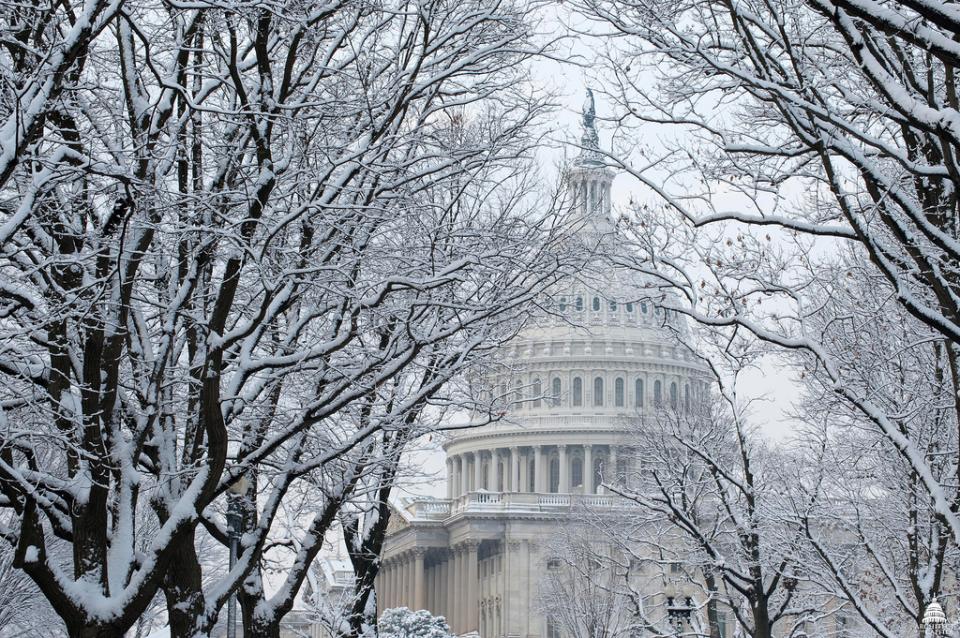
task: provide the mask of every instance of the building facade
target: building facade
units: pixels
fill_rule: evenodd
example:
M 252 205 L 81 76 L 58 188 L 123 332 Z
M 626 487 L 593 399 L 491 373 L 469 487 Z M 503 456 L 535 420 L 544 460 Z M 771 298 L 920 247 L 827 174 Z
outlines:
M 602 480 L 623 469 L 627 458 L 624 425 L 659 403 L 677 405 L 695 400 L 706 388 L 704 369 L 675 338 L 682 326 L 611 280 L 601 285 L 586 281 L 556 294 L 553 315 L 517 336 L 502 355 L 502 372 L 489 382 L 495 396 L 508 398 L 508 414 L 494 424 L 460 430 L 446 442 L 447 498 L 416 500 L 396 510 L 388 534 L 377 589 L 380 609 L 405 606 L 445 616 L 456 634 L 476 632 L 482 637 L 556 638 L 557 632 L 539 610 L 537 595 L 549 563 L 548 542 L 579 505 L 616 507 L 615 496 L 603 493 Z M 610 190 L 614 175 L 600 160 L 591 98 L 584 112 L 583 151 L 568 173 L 574 204 L 584 217 L 584 233 L 593 238 L 605 235 L 611 228 Z

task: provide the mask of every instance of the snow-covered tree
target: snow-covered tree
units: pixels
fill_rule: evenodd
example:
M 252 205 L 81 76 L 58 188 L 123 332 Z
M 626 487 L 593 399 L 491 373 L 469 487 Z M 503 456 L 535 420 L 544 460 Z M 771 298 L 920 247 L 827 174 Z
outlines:
M 425 610 L 414 611 L 404 607 L 386 609 L 380 617 L 378 638 L 451 638 L 452 633 L 443 616 L 434 616 Z
M 604 474 L 604 486 L 628 503 L 605 525 L 600 517 L 594 528 L 607 529 L 620 554 L 633 558 L 628 564 L 647 565 L 647 581 L 634 588 L 652 599 L 638 610 L 648 632 L 668 636 L 678 629 L 657 619 L 654 594 L 676 597 L 672 602 L 658 602 L 688 616 L 691 622 L 681 630 L 695 635 L 720 636 L 722 624 L 750 638 L 770 638 L 776 635 L 796 635 L 803 627 L 831 614 L 837 605 L 807 586 L 802 572 L 803 538 L 800 527 L 783 509 L 789 486 L 782 469 L 792 465 L 788 456 L 766 443 L 748 417 L 750 405 L 739 400 L 740 373 L 754 354 L 747 341 L 719 343 L 722 348 L 713 352 L 705 342 L 701 360 L 712 373 L 714 390 L 684 404 L 654 406 L 650 411 L 635 418 L 629 428 L 629 451 L 624 469 Z
M 960 57 L 960 17 L 950 4 L 926 0 L 809 0 L 725 2 L 721 0 L 579 0 L 575 4 L 605 38 L 601 59 L 624 142 L 610 158 L 655 192 L 658 203 L 651 207 L 637 201 L 631 216 L 636 250 L 623 258 L 681 294 L 666 303 L 729 336 L 746 332 L 792 353 L 806 370 L 816 369 L 834 394 L 848 404 L 896 451 L 927 495 L 923 504 L 956 540 L 960 539 L 956 482 L 960 456 L 957 439 L 933 461 L 920 432 L 904 428 L 900 414 L 883 400 L 883 387 L 896 379 L 880 375 L 867 379 L 860 373 L 870 366 L 830 341 L 829 327 L 813 317 L 830 298 L 810 273 L 833 253 L 853 252 L 860 266 L 837 274 L 864 289 L 883 281 L 883 290 L 915 323 L 916 335 L 934 339 L 952 405 L 960 394 L 960 294 L 958 201 L 960 132 L 956 70 Z M 858 347 L 882 349 L 883 333 L 869 330 L 856 338 Z M 658 145 L 646 143 L 642 134 L 656 129 Z M 956 410 L 946 416 L 956 430 Z M 946 458 L 946 472 L 937 467 Z
M 537 184 L 529 162 L 546 101 L 527 88 L 524 62 L 541 50 L 527 3 L 433 0 L 388 2 L 133 4 L 93 0 L 79 5 L 3 5 L 3 21 L 12 37 L 0 48 L 6 80 L 0 90 L 0 535 L 14 550 L 14 565 L 29 575 L 74 636 L 122 636 L 162 594 L 174 637 L 208 633 L 230 595 L 242 588 L 246 636 L 275 636 L 326 531 L 371 470 L 383 466 L 381 433 L 418 434 L 423 406 L 452 400 L 442 389 L 516 329 L 542 292 L 574 267 L 576 256 L 560 248 L 566 230 Z M 209 538 L 226 545 L 226 491 L 244 482 L 253 489 L 234 501 L 242 513 L 242 536 L 236 568 L 213 577 L 199 550 Z M 280 591 L 267 598 L 260 573 L 295 545 Z M 286 505 L 307 493 L 317 497 L 301 522 Z
M 952 599 L 955 585 L 948 575 L 957 558 L 957 548 L 950 528 L 930 504 L 930 495 L 914 468 L 856 407 L 836 395 L 830 377 L 819 367 L 804 368 L 801 380 L 805 393 L 797 415 L 805 424 L 794 442 L 805 451 L 795 476 L 786 478 L 795 486 L 793 508 L 813 551 L 807 562 L 820 587 L 846 603 L 878 636 L 922 635 L 921 617 L 933 597 Z M 895 299 L 887 283 L 875 273 L 865 272 L 856 252 L 818 270 L 824 303 L 809 318 L 821 326 L 822 343 L 836 360 L 844 362 L 844 377 L 864 396 L 894 418 L 898 428 L 924 451 L 928 466 L 950 501 L 956 501 L 956 402 L 949 369 L 950 361 L 939 335 L 911 317 Z M 861 282 L 872 277 L 872 283 L 864 287 Z

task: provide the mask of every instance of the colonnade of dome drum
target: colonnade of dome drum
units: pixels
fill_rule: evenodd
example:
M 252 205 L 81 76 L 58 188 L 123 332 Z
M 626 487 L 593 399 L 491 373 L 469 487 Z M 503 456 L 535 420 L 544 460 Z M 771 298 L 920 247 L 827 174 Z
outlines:
M 649 418 L 656 410 L 687 410 L 707 392 L 706 376 L 694 356 L 673 337 L 683 330 L 682 320 L 647 302 L 619 302 L 585 290 L 557 297 L 553 316 L 508 344 L 503 357 L 505 372 L 492 378 L 492 404 L 503 406 L 503 419 L 495 425 L 464 431 L 447 446 L 448 497 L 454 498 L 469 492 L 597 493 L 601 482 L 622 467 L 624 438 L 631 419 Z

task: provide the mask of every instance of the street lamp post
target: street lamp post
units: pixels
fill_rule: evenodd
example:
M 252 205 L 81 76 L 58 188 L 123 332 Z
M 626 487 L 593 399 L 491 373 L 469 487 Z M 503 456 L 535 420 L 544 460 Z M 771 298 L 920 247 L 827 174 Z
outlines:
M 946 623 L 947 623 L 945 614 L 941 606 L 935 596 L 927 606 L 922 619 L 922 623 L 925 630 L 925 634 L 931 638 L 941 638 L 945 635 Z
M 245 477 L 241 478 L 228 488 L 227 517 L 227 526 L 229 545 L 229 568 L 231 572 L 237 562 L 239 543 L 241 537 L 243 517 L 240 500 L 246 495 L 249 485 Z M 228 602 L 227 627 L 227 638 L 236 638 L 236 616 L 237 594 L 236 589 L 231 595 Z

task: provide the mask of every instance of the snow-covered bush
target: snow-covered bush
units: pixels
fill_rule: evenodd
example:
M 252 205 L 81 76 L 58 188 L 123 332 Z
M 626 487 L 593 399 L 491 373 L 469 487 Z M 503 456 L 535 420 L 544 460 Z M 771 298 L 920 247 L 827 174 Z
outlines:
M 405 607 L 387 609 L 382 615 L 379 621 L 379 638 L 449 638 L 453 635 L 444 617 L 432 615 L 428 610 L 413 611 Z

